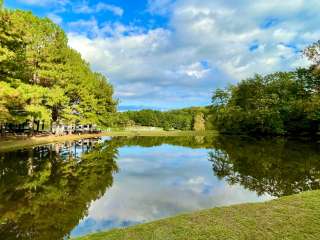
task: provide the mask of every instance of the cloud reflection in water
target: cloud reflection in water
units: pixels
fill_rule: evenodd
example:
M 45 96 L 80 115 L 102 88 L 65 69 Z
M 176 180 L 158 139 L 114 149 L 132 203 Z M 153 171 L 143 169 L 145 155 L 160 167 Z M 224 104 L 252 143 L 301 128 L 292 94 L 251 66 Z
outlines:
M 235 185 L 231 186 L 223 180 L 219 180 L 212 172 L 212 167 L 208 159 L 208 150 L 204 149 L 195 149 L 165 145 L 150 148 L 134 147 L 123 147 L 119 149 L 119 157 L 117 162 L 121 171 L 114 176 L 114 184 L 106 193 L 103 197 L 92 203 L 89 209 L 88 214 L 72 232 L 71 236 L 77 236 L 107 229 L 130 226 L 139 223 L 146 222 L 186 212 L 219 206 L 247 202 L 253 202 L 266 200 L 272 197 L 265 195 L 258 197 L 256 193 L 246 190 L 239 185 Z

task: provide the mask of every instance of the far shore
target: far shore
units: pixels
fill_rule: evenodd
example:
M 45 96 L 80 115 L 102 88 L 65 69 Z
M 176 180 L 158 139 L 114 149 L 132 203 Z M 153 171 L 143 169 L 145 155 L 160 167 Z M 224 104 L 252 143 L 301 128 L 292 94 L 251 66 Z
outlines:
M 213 135 L 217 135 L 217 132 L 213 131 L 204 131 L 200 132 L 192 131 L 149 131 L 113 131 L 107 132 L 107 131 L 95 134 L 80 134 L 82 135 L 75 134 L 59 136 L 52 135 L 46 136 L 37 136 L 29 137 L 17 136 L 13 136 L 1 139 L 0 136 L 0 151 L 5 151 L 41 145 L 44 144 L 61 142 L 78 140 L 86 138 L 91 138 L 107 136 L 113 137 L 122 136 L 126 137 L 143 136 L 158 137 L 173 136 L 171 137 L 180 136 L 190 136 L 209 135 L 207 134 Z

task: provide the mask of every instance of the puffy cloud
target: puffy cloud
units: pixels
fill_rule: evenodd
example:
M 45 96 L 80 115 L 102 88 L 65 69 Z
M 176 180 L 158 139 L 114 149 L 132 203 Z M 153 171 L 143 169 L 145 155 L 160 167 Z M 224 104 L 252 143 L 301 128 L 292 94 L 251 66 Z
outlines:
M 301 57 L 295 50 L 291 49 L 295 54 L 279 55 L 277 46 L 281 43 L 287 44 L 298 45 L 302 48 L 306 46 L 305 39 L 301 38 L 301 33 L 305 33 L 309 30 L 301 25 L 296 25 L 297 19 L 303 13 L 313 11 L 309 8 L 305 8 L 301 1 L 295 1 L 288 3 L 283 2 L 279 4 L 274 1 L 256 1 L 252 2 L 244 1 L 237 3 L 230 4 L 223 1 L 193 1 L 178 1 L 172 16 L 171 25 L 177 32 L 178 41 L 182 44 L 190 46 L 197 46 L 200 52 L 206 53 L 212 55 L 206 57 L 216 64 L 221 69 L 232 77 L 238 79 L 244 78 L 249 76 L 256 72 L 265 73 L 283 69 L 290 69 L 290 66 L 299 61 Z M 270 16 L 274 19 L 280 19 L 276 23 L 267 27 L 261 27 L 261 23 L 267 20 Z M 250 46 L 253 42 L 257 42 L 257 51 L 250 51 Z M 315 18 L 313 18 L 303 20 L 311 25 Z
M 280 70 L 289 70 L 299 66 L 308 64 L 306 60 L 301 57 L 300 51 L 310 43 L 320 38 L 320 34 L 315 23 L 320 17 L 317 13 L 320 8 L 320 2 L 315 0 L 295 0 L 287 2 L 257 0 L 253 2 L 248 0 L 238 1 L 206 0 L 179 0 L 175 1 L 163 0 L 150 0 L 148 6 L 149 11 L 156 14 L 166 14 L 169 21 L 167 28 L 146 29 L 132 25 L 124 25 L 120 23 L 99 23 L 92 21 L 87 35 L 75 31 L 69 34 L 70 45 L 80 51 L 96 70 L 107 74 L 116 87 L 117 96 L 123 100 L 125 104 L 147 102 L 148 104 L 163 105 L 168 101 L 173 106 L 180 106 L 206 104 L 210 102 L 210 95 L 214 88 L 224 86 L 230 83 L 250 76 L 255 73 L 267 73 Z
M 166 101 L 170 101 L 175 106 L 183 105 L 183 103 L 192 104 L 195 99 L 200 100 L 206 98 L 205 103 L 211 97 L 206 88 L 211 84 L 210 68 L 204 66 L 194 57 L 194 53 L 192 49 L 177 49 L 172 44 L 172 32 L 164 29 L 160 29 L 150 30 L 145 32 L 141 29 L 134 30 L 129 27 L 118 25 L 111 32 L 109 27 L 104 27 L 105 34 L 111 36 L 105 37 L 101 36 L 93 39 L 79 34 L 69 34 L 70 45 L 81 52 L 84 57 L 91 63 L 95 70 L 105 73 L 115 85 L 117 96 L 126 103 L 137 101 L 136 105 L 145 98 L 150 103 L 154 105 L 165 104 Z M 206 86 L 205 91 L 202 87 Z

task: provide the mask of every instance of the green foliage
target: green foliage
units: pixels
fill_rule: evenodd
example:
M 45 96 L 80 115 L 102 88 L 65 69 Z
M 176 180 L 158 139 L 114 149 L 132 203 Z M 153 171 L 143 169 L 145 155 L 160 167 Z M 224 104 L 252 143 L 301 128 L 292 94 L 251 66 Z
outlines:
M 0 123 L 2 124 L 8 121 L 14 122 L 20 118 L 18 117 L 24 114 L 20 112 L 17 111 L 22 108 L 23 104 L 19 91 L 11 87 L 8 83 L 0 81 Z
M 117 102 L 113 100 L 113 89 L 104 76 L 91 70 L 89 65 L 82 59 L 80 54 L 68 46 L 68 40 L 62 29 L 47 18 L 38 18 L 31 13 L 18 10 L 13 11 L 3 10 L 0 14 L 0 87 L 6 93 L 0 93 L 0 106 L 1 112 L 0 117 L 1 123 L 21 123 L 27 121 L 42 120 L 40 121 L 74 124 L 78 123 L 87 124 L 108 125 L 108 116 L 115 111 Z M 16 97 L 16 102 L 12 101 Z
M 25 44 L 23 40 L 23 31 L 17 28 L 14 23 L 14 19 L 11 13 L 5 10 L 1 10 L 0 13 L 0 81 L 12 81 L 16 79 L 25 79 L 26 63 L 26 49 Z
M 280 72 L 264 76 L 257 75 L 225 90 L 217 90 L 212 97 L 213 103 L 214 121 L 220 131 L 230 133 L 238 133 L 255 135 L 316 134 L 319 130 L 320 123 L 319 112 L 319 76 L 314 74 L 313 69 L 299 69 L 293 72 Z
M 209 111 L 207 108 L 195 107 L 193 108 L 189 108 L 176 110 L 166 111 L 167 112 L 152 110 L 130 111 L 119 114 L 119 121 L 122 121 L 123 125 L 126 121 L 129 126 L 133 124 L 142 126 L 157 127 L 163 128 L 165 130 L 174 130 L 172 129 L 181 130 L 194 130 L 195 117 L 198 115 L 204 118 L 209 115 Z M 205 119 L 202 120 L 203 126 L 205 123 Z M 200 129 L 202 130 L 204 126 Z

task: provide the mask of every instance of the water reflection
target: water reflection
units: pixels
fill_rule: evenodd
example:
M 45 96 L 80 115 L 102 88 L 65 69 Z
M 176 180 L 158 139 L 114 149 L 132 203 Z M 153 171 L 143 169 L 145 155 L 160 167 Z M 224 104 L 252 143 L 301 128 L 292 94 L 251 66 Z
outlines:
M 225 179 L 229 184 L 240 184 L 249 190 L 257 192 L 260 195 L 267 194 L 277 197 L 294 194 L 304 191 L 318 189 L 320 188 L 320 151 L 319 144 L 314 142 L 290 141 L 282 139 L 272 140 L 262 140 L 258 141 L 250 140 L 240 140 L 237 138 L 220 138 L 216 143 L 215 149 L 209 153 L 209 159 L 212 163 L 214 173 L 221 179 Z
M 39 147 L 31 149 L 0 154 L 0 167 L 1 171 L 0 180 L 0 233 L 1 239 L 11 240 L 12 239 L 61 239 L 70 233 L 70 230 L 78 224 L 79 220 L 87 214 L 87 210 L 91 201 L 98 199 L 103 196 L 107 188 L 111 186 L 113 181 L 112 174 L 118 169 L 114 159 L 117 153 L 115 149 L 104 145 L 95 144 L 91 141 L 86 141 L 79 144 L 57 144 Z M 78 157 L 82 152 L 81 159 Z
M 229 186 L 225 181 L 221 181 L 217 178 L 213 176 L 210 164 L 208 160 L 208 150 L 204 148 L 194 149 L 184 147 L 168 145 L 167 144 L 154 147 L 148 143 L 147 139 L 131 139 L 123 143 L 127 146 L 132 144 L 139 145 L 140 142 L 144 147 L 147 142 L 150 148 L 135 146 L 119 148 L 119 155 L 117 163 L 119 164 L 121 170 L 115 177 L 113 186 L 106 195 L 91 205 L 88 215 L 71 234 L 74 236 L 83 235 L 89 232 L 95 232 L 100 230 L 126 226 L 138 223 L 146 222 L 178 214 L 215 206 L 227 205 L 244 202 L 251 202 L 262 201 L 271 197 L 265 196 L 258 197 L 256 193 L 244 189 L 240 186 Z M 169 142 L 178 140 L 171 138 Z M 157 143 L 157 140 L 148 139 Z
M 62 239 L 69 235 L 76 236 L 111 228 L 126 226 L 200 209 L 237 203 L 261 201 L 306 190 L 320 188 L 320 153 L 319 144 L 284 140 L 268 140 L 254 141 L 231 138 L 199 137 L 136 137 L 128 138 L 122 137 L 85 140 L 71 143 L 46 145 L 30 149 L 4 153 L 0 153 L 0 239 Z

